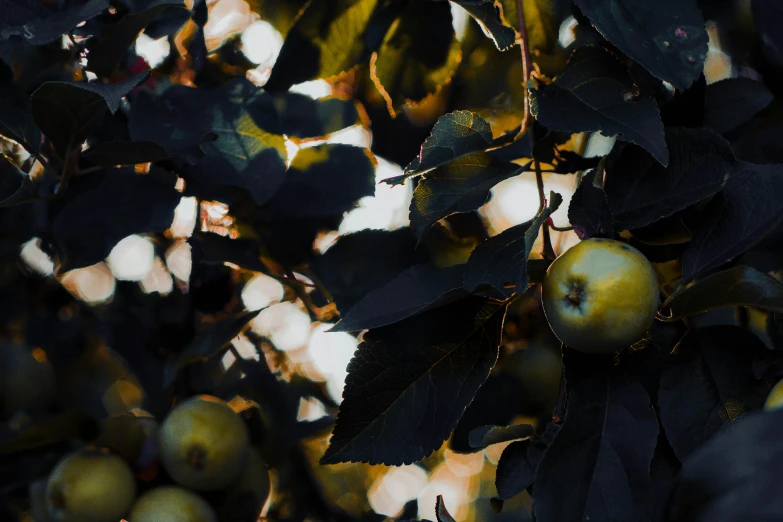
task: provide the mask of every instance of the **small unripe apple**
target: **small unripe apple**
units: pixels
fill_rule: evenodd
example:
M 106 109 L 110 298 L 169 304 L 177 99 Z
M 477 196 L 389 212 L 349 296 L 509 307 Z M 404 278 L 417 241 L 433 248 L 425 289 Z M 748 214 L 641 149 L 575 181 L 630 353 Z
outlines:
M 217 515 L 208 502 L 195 493 L 182 487 L 172 486 L 161 486 L 153 489 L 141 495 L 133 507 L 129 518 L 130 522 L 217 522 Z
M 166 470 L 178 484 L 200 491 L 211 491 L 223 489 L 238 478 L 244 470 L 250 451 L 249 433 L 241 417 L 222 400 L 207 395 L 189 399 L 175 407 L 166 417 L 159 430 L 159 447 L 161 459 Z
M 652 325 L 659 303 L 659 290 L 657 277 L 650 263 L 643 254 L 629 245 L 615 240 L 594 238 L 582 241 L 559 257 L 551 264 L 545 276 L 542 287 L 542 301 L 544 312 L 555 335 L 566 345 L 576 350 L 587 353 L 611 353 L 639 341 Z
M 228 487 L 223 507 L 220 512 L 220 520 L 229 520 L 239 522 L 255 522 L 259 517 L 261 511 L 266 502 L 270 492 L 270 479 L 267 465 L 257 448 L 252 448 L 246 467 L 242 475 Z
M 88 449 L 72 453 L 63 458 L 55 467 L 49 476 L 46 487 L 46 500 L 48 512 L 53 520 L 60 522 L 117 522 L 127 513 L 133 502 L 136 492 L 136 484 L 134 476 L 128 464 L 118 456 L 104 451 Z
M 783 380 L 780 380 L 771 390 L 765 402 L 764 409 L 769 411 L 774 410 L 780 409 L 783 405 Z
M 55 396 L 55 377 L 53 368 L 46 360 L 43 350 L 32 350 L 27 346 L 9 341 L 0 341 L 0 406 L 2 415 L 8 417 L 20 411 L 35 413 L 42 411 L 52 402 Z

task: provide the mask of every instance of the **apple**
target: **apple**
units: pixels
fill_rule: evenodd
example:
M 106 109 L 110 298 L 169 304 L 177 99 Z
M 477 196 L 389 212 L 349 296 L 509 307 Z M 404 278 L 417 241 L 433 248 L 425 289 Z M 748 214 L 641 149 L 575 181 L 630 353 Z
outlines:
M 130 522 L 217 522 L 218 518 L 214 510 L 208 502 L 195 493 L 182 487 L 172 486 L 163 486 L 152 489 L 141 495 L 133 507 L 129 518 Z
M 659 304 L 659 291 L 658 280 L 651 264 L 641 252 L 627 244 L 609 239 L 592 238 L 580 242 L 560 256 L 549 266 L 542 285 L 542 304 L 547 319 L 554 333 L 565 345 L 584 353 L 601 354 L 611 353 L 628 346 L 641 339 L 653 323 Z
M 167 472 L 180 485 L 200 491 L 213 491 L 226 488 L 243 473 L 250 454 L 250 443 L 248 430 L 242 418 L 225 402 L 213 396 L 199 396 L 188 399 L 172 409 L 164 420 L 158 432 L 160 457 Z
M 266 463 L 257 448 L 252 448 L 249 459 L 244 472 L 227 490 L 226 496 L 222 505 L 221 520 L 228 520 L 240 522 L 254 522 L 258 519 L 270 493 L 270 478 Z
M 129 511 L 136 494 L 136 482 L 132 471 L 127 463 L 117 455 L 99 449 L 86 449 L 66 455 L 53 469 L 46 484 L 46 504 L 51 519 L 58 522 L 117 522 Z
M 46 359 L 44 350 L 32 350 L 28 346 L 10 341 L 0 341 L 0 400 L 1 414 L 6 417 L 10 417 L 20 411 L 31 413 L 37 413 L 45 410 L 53 401 L 55 397 L 55 377 L 53 368 Z
M 768 396 L 764 406 L 764 410 L 770 411 L 780 409 L 783 405 L 783 380 L 781 380 L 772 388 Z

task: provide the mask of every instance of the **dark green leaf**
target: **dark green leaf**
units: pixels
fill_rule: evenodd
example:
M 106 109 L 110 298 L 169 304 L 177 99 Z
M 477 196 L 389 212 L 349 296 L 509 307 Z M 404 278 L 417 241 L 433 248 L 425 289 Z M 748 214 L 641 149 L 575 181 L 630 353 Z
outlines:
M 569 385 L 567 406 L 564 423 L 544 454 L 536 473 L 533 492 L 534 512 L 537 520 L 546 521 L 571 522 L 615 520 L 645 520 L 650 516 L 645 513 L 646 498 L 649 494 L 650 483 L 649 472 L 658 436 L 658 422 L 647 393 L 639 382 L 625 377 L 597 375 Z
M 14 83 L 12 71 L 0 60 L 0 134 L 17 142 L 32 153 L 36 153 L 40 150 L 41 133 L 35 124 L 31 110 L 30 98 Z
M 170 386 L 180 371 L 185 367 L 189 365 L 214 359 L 221 356 L 230 346 L 231 341 L 240 334 L 247 324 L 257 316 L 261 310 L 246 312 L 237 315 L 222 319 L 197 336 L 193 341 L 166 366 L 165 373 L 165 386 Z
M 438 495 L 436 501 L 435 512 L 436 510 L 436 518 L 437 522 L 456 522 L 452 515 L 448 511 L 445 505 L 442 495 Z
M 507 426 L 499 426 L 489 425 L 477 427 L 470 432 L 469 439 L 469 443 L 471 447 L 477 450 L 481 450 L 491 445 L 516 440 L 529 438 L 535 433 L 535 427 L 531 424 L 516 424 Z
M 658 397 L 658 411 L 666 436 L 678 458 L 682 461 L 725 424 L 735 422 L 745 413 L 762 407 L 770 389 L 769 385 L 755 378 L 752 371 L 754 357 L 767 351 L 765 345 L 752 334 L 739 327 L 720 325 L 689 331 L 679 344 L 678 351 L 682 355 L 677 364 L 662 373 Z
M 97 425 L 88 415 L 79 411 L 66 411 L 57 416 L 36 423 L 7 439 L 0 441 L 0 455 L 6 455 L 35 449 L 67 441 L 74 438 L 84 438 L 88 434 L 97 430 Z
M 694 226 L 693 239 L 684 252 L 682 257 L 683 271 L 683 282 L 688 282 L 701 273 L 719 266 L 741 254 L 757 243 L 783 219 L 783 201 L 779 196 L 783 191 L 783 165 L 756 165 L 742 162 L 738 162 L 725 188 L 709 202 L 702 218 Z
M 424 458 L 443 443 L 489 374 L 497 359 L 505 309 L 502 303 L 475 297 L 470 297 L 410 318 L 402 322 L 368 331 L 349 365 L 342 403 L 329 446 L 321 463 L 358 462 L 392 465 L 408 464 Z
M 590 171 L 583 178 L 573 195 L 569 205 L 568 218 L 576 233 L 582 240 L 592 237 L 614 237 L 614 226 L 612 214 L 608 203 L 606 194 L 603 189 L 595 186 L 594 179 L 598 174 L 594 171 Z
M 157 143 L 146 141 L 139 141 L 137 142 L 110 142 L 102 143 L 86 151 L 82 154 L 82 158 L 102 166 L 129 165 L 142 163 L 163 161 L 172 158 L 165 148 Z
M 420 153 L 405 169 L 405 175 L 398 178 L 392 178 L 383 181 L 393 185 L 403 183 L 408 177 L 428 171 L 454 160 L 492 147 L 493 136 L 489 123 L 477 114 L 467 111 L 456 111 L 440 117 L 434 126 L 430 135 L 421 147 Z
M 485 284 L 504 292 L 506 283 L 515 283 L 516 293 L 522 293 L 527 287 L 529 280 L 526 267 L 529 255 L 536 240 L 541 226 L 562 203 L 562 196 L 556 193 L 550 193 L 550 203 L 532 221 L 512 227 L 501 233 L 479 244 L 473 252 L 467 264 L 464 281 L 466 290 L 473 291 Z
M 273 98 L 274 112 L 270 111 L 269 120 L 275 120 L 275 124 L 265 122 L 264 127 L 268 131 L 294 138 L 304 139 L 321 137 L 362 122 L 355 102 L 334 97 L 314 99 L 304 95 L 293 93 L 284 93 Z
M 452 28 L 450 4 L 446 2 L 412 2 L 392 25 L 377 52 L 372 56 L 371 67 L 372 79 L 387 103 L 387 107 L 392 116 L 405 102 L 417 102 L 437 91 L 450 80 L 461 60 L 460 46 Z
M 494 0 L 451 0 L 455 3 L 459 5 L 467 11 L 479 25 L 487 36 L 492 39 L 498 50 L 505 51 L 515 44 L 516 36 L 515 30 L 507 24 L 503 17 L 502 6 Z
M 704 122 L 705 126 L 719 133 L 723 134 L 734 129 L 747 122 L 754 116 L 769 105 L 774 97 L 763 83 L 746 78 L 730 78 L 708 85 L 706 91 Z
M 261 260 L 261 242 L 254 240 L 241 238 L 235 239 L 208 232 L 195 232 L 189 241 L 193 249 L 193 262 L 221 265 L 227 262 L 234 264 L 244 269 L 260 272 L 268 272 L 268 269 Z
M 379 0 L 324 0 L 316 2 L 309 2 L 289 32 L 265 88 L 271 92 L 287 90 L 291 85 L 319 78 L 330 78 L 350 70 L 364 59 L 366 50 L 363 44 L 363 36 Z
M 459 265 L 445 268 L 439 268 L 433 265 L 415 265 L 404 271 L 384 285 L 368 293 L 345 313 L 340 321 L 329 331 L 344 332 L 358 331 L 389 325 L 463 297 L 467 293 L 462 287 L 463 266 Z
M 647 153 L 634 146 L 616 148 L 608 158 L 606 169 L 605 191 L 616 228 L 620 230 L 639 228 L 669 216 L 718 192 L 727 182 L 733 168 L 734 156 L 730 145 L 715 133 L 704 129 L 666 128 L 666 141 L 670 156 L 668 167 L 664 167 L 650 157 Z
M 373 194 L 375 187 L 375 159 L 368 149 L 339 144 L 328 144 L 300 149 L 291 163 L 282 185 L 268 203 L 270 209 L 282 216 L 315 217 L 339 215 L 353 208 L 359 199 Z
M 112 84 L 68 82 L 46 82 L 32 94 L 32 112 L 36 123 L 43 133 L 52 140 L 60 157 L 65 158 L 68 152 L 79 147 L 101 124 L 107 108 L 113 113 L 118 109 L 122 98 L 147 78 L 149 73 L 144 73 L 118 83 Z
M 411 266 L 427 261 L 426 255 L 416 248 L 416 240 L 410 229 L 404 228 L 393 231 L 365 230 L 342 237 L 322 255 L 314 258 L 311 269 L 333 297 L 338 309 L 342 313 L 346 313 L 366 295 L 388 283 Z
M 43 2 L 26 2 L 22 3 L 5 1 L 3 7 L 3 11 L 0 15 L 0 42 L 13 38 L 17 38 L 27 43 L 38 46 L 50 43 L 60 38 L 82 22 L 97 16 L 109 7 L 109 0 L 86 0 L 67 3 L 62 10 L 49 9 L 43 6 Z
M 506 500 L 522 492 L 533 484 L 536 471 L 546 449 L 552 441 L 560 428 L 559 424 L 549 423 L 543 435 L 536 435 L 526 440 L 511 443 L 505 448 L 498 462 L 495 483 L 499 500 Z
M 670 308 L 673 318 L 683 317 L 700 313 L 711 309 L 729 306 L 750 306 L 761 309 L 779 312 L 783 312 L 783 284 L 768 275 L 748 266 L 738 266 L 706 277 L 670 297 L 662 306 Z
M 110 76 L 125 55 L 129 46 L 135 41 L 141 31 L 165 11 L 171 8 L 177 8 L 185 11 L 185 6 L 183 0 L 155 0 L 146 6 L 145 10 L 140 12 L 127 14 L 116 23 L 106 25 L 99 36 L 90 42 L 87 68 L 101 76 Z
M 52 233 L 57 247 L 65 257 L 64 270 L 88 266 L 103 260 L 120 240 L 132 234 L 162 232 L 171 226 L 174 216 L 174 211 L 181 199 L 181 194 L 175 190 L 173 180 L 161 179 L 153 175 L 137 175 L 127 169 L 108 173 L 98 173 L 73 179 L 62 208 L 52 222 Z
M 779 434 L 783 428 L 783 410 L 750 414 L 731 429 L 723 430 L 693 453 L 684 463 L 671 499 L 668 519 L 672 522 L 742 522 L 747 520 L 772 522 L 779 519 L 783 510 L 783 496 L 779 495 L 775 485 L 783 462 L 783 442 Z
M 643 66 L 655 76 L 668 82 L 678 89 L 687 89 L 701 73 L 708 49 L 708 36 L 703 17 L 695 0 L 660 0 L 654 4 L 632 0 L 575 0 L 576 4 L 601 34 L 612 44 Z
M 568 133 L 598 131 L 607 136 L 615 136 L 619 139 L 639 145 L 649 151 L 657 161 L 664 165 L 668 165 L 669 155 L 664 139 L 663 128 L 658 109 L 653 101 L 648 99 L 633 101 L 633 96 L 637 91 L 632 79 L 620 62 L 606 50 L 597 47 L 585 46 L 575 51 L 564 70 L 558 75 L 554 83 L 531 90 L 531 110 L 539 122 L 547 128 Z
M 427 173 L 416 185 L 410 207 L 410 221 L 419 241 L 427 230 L 436 222 L 454 213 L 462 213 L 474 211 L 487 202 L 491 188 L 498 183 L 522 172 L 527 169 L 513 163 L 501 161 L 484 152 L 479 152 L 458 159 Z
M 209 133 L 214 132 L 218 137 L 217 141 L 204 143 L 202 147 L 206 155 L 197 166 L 182 169 L 180 173 L 186 180 L 186 190 L 190 194 L 212 198 L 221 196 L 223 190 L 233 187 L 246 190 L 258 205 L 266 203 L 285 180 L 285 162 L 287 157 L 284 137 L 266 129 L 267 115 L 274 110 L 271 97 L 243 78 L 214 89 L 194 89 L 176 85 L 157 98 L 141 92 L 132 106 L 130 117 L 130 134 L 135 141 L 151 141 L 162 144 L 169 152 L 191 147 Z
M 0 154 L 0 207 L 7 207 L 21 203 L 33 198 L 36 194 L 36 189 L 35 185 L 28 175 L 20 170 L 11 160 L 4 155 Z

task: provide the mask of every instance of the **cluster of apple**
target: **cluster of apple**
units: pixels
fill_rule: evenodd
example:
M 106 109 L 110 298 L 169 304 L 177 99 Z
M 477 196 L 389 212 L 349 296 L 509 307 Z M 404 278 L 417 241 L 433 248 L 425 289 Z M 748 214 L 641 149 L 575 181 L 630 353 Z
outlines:
M 250 497 L 258 516 L 270 492 L 270 481 L 266 464 L 258 451 L 251 446 L 248 430 L 242 418 L 226 403 L 215 397 L 202 395 L 185 400 L 170 411 L 157 431 L 157 448 L 160 461 L 168 474 L 176 484 L 157 486 L 138 495 L 137 481 L 130 464 L 120 456 L 106 449 L 95 447 L 87 448 L 65 455 L 54 468 L 46 481 L 43 495 L 45 508 L 31 514 L 37 522 L 118 522 L 123 518 L 132 522 L 216 522 L 223 518 L 200 493 L 210 494 L 224 492 L 220 505 L 229 509 L 244 496 L 243 503 Z

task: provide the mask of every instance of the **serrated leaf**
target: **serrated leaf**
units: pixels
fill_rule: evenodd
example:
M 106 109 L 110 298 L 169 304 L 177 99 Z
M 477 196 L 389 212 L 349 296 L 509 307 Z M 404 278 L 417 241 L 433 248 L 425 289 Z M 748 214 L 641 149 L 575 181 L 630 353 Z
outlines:
M 469 435 L 469 443 L 471 447 L 477 450 L 481 450 L 491 445 L 516 440 L 529 438 L 535 433 L 535 427 L 531 424 L 516 424 L 507 426 L 498 426 L 490 425 L 480 426 L 472 430 Z
M 574 0 L 577 6 L 603 36 L 612 44 L 643 66 L 656 77 L 668 82 L 678 89 L 687 89 L 701 74 L 708 49 L 708 37 L 705 22 L 696 0 L 662 0 L 653 4 L 631 0 Z
M 772 277 L 749 266 L 738 266 L 733 268 L 713 274 L 695 282 L 694 284 L 671 296 L 663 305 L 671 310 L 672 318 L 684 317 L 700 313 L 711 309 L 729 306 L 749 306 L 760 309 L 779 312 L 783 312 L 783 284 Z
M 495 480 L 499 500 L 507 500 L 528 488 L 533 484 L 537 468 L 547 447 L 552 441 L 560 428 L 559 424 L 549 423 L 541 436 L 534 436 L 526 440 L 511 443 L 504 449 L 498 462 Z
M 490 189 L 500 182 L 523 172 L 526 168 L 512 163 L 499 160 L 484 152 L 479 152 L 458 159 L 427 173 L 419 182 L 415 188 L 410 206 L 410 220 L 419 242 L 429 227 L 438 221 L 454 213 L 464 213 L 476 210 L 489 200 Z
M 723 134 L 732 130 L 749 121 L 754 116 L 769 105 L 774 98 L 773 94 L 769 91 L 763 83 L 747 78 L 730 78 L 708 85 L 706 89 L 705 102 L 704 125 L 716 132 Z
M 143 11 L 127 14 L 115 23 L 105 25 L 99 36 L 91 40 L 88 46 L 88 59 L 87 68 L 101 76 L 110 76 L 125 55 L 129 46 L 135 41 L 141 31 L 153 22 L 157 17 L 170 8 L 177 8 L 184 11 L 186 7 L 183 0 L 155 0 L 147 5 Z
M 587 520 L 643 520 L 647 518 L 644 504 L 650 488 L 649 472 L 658 436 L 658 422 L 647 393 L 638 380 L 617 376 L 596 375 L 582 380 L 569 387 L 567 407 L 563 424 L 538 465 L 533 492 L 534 510 L 537 521 L 580 522 Z
M 436 504 L 435 509 L 437 522 L 456 522 L 452 515 L 448 511 L 445 505 L 442 495 L 438 495 L 436 500 Z
M 41 132 L 36 126 L 32 115 L 30 97 L 14 83 L 12 72 L 4 62 L 0 61 L 0 134 L 17 142 L 30 152 L 35 154 L 40 150 Z
M 606 195 L 603 189 L 595 186 L 594 180 L 597 175 L 596 171 L 590 171 L 583 178 L 573 195 L 569 205 L 568 218 L 575 232 L 581 240 L 593 237 L 614 237 L 614 224 L 612 215 Z
M 720 522 L 740 522 L 745 520 L 770 521 L 777 520 L 783 512 L 783 497 L 777 494 L 772 485 L 783 463 L 783 446 L 779 435 L 783 427 L 783 410 L 750 414 L 731 430 L 723 430 L 691 455 L 684 463 L 671 498 L 668 515 L 671 522 L 711 521 Z
M 210 326 L 207 330 L 200 333 L 188 346 L 166 365 L 164 372 L 165 378 L 164 386 L 170 386 L 178 374 L 184 367 L 197 363 L 215 359 L 225 353 L 233 339 L 239 335 L 248 323 L 258 316 L 261 310 L 244 312 L 237 315 L 225 318 Z
M 404 228 L 393 231 L 375 230 L 365 230 L 343 236 L 323 254 L 314 258 L 311 265 L 312 270 L 332 296 L 340 312 L 345 313 L 370 292 L 386 284 L 410 267 L 427 261 L 426 255 L 420 250 L 416 250 L 416 240 L 410 229 Z
M 684 354 L 678 363 L 662 372 L 658 397 L 658 412 L 667 438 L 678 458 L 682 461 L 725 424 L 735 422 L 747 412 L 761 408 L 770 389 L 769 385 L 755 378 L 752 371 L 753 358 L 767 350 L 757 337 L 741 328 L 733 326 L 719 325 L 689 331 L 679 344 L 678 352 Z
M 392 184 L 398 184 L 404 182 L 408 177 L 428 171 L 454 160 L 489 148 L 492 144 L 493 136 L 489 123 L 477 114 L 469 111 L 456 111 L 440 117 L 433 127 L 431 134 L 422 145 L 419 155 L 406 167 L 404 175 L 397 178 L 388 179 L 383 181 Z
M 4 155 L 0 154 L 0 207 L 6 207 L 15 205 L 31 199 L 36 196 L 36 187 L 29 175 L 20 170 L 9 158 Z
M 504 51 L 513 46 L 516 42 L 516 31 L 511 26 L 507 24 L 503 16 L 503 6 L 498 0 L 451 0 L 465 9 L 478 24 L 486 35 L 491 38 L 498 50 Z
M 529 280 L 527 272 L 527 261 L 542 225 L 559 207 L 562 202 L 562 196 L 556 193 L 550 193 L 550 202 L 532 221 L 512 227 L 501 233 L 479 244 L 473 252 L 466 266 L 464 283 L 467 290 L 473 291 L 483 285 L 489 285 L 498 290 L 505 292 L 505 284 L 514 282 L 517 293 L 522 293 L 527 287 Z
M 342 318 L 330 331 L 339 332 L 359 331 L 389 325 L 463 297 L 467 293 L 462 286 L 463 267 L 459 265 L 445 268 L 439 268 L 430 264 L 415 265 L 402 272 L 384 285 L 368 293 L 347 311 Z
M 268 205 L 271 210 L 282 216 L 315 217 L 339 215 L 353 208 L 360 198 L 373 195 L 375 188 L 375 171 L 376 161 L 370 150 L 348 145 L 336 144 L 327 144 L 299 150 L 290 165 L 283 182 L 273 197 L 269 200 Z
M 452 28 L 450 3 L 412 2 L 391 25 L 377 52 L 373 53 L 370 65 L 372 78 L 379 91 L 386 101 L 389 113 L 394 116 L 399 108 L 406 103 L 421 101 L 428 95 L 436 92 L 452 78 L 461 60 L 460 45 Z
M 64 159 L 68 151 L 78 148 L 100 125 L 108 108 L 113 113 L 118 109 L 122 98 L 147 78 L 150 73 L 144 73 L 118 83 L 111 84 L 68 82 L 46 82 L 32 94 L 31 104 L 33 116 L 38 127 L 53 143 L 57 152 Z
M 574 52 L 564 70 L 560 73 L 552 84 L 544 85 L 530 91 L 531 111 L 539 122 L 547 128 L 564 132 L 597 132 L 639 145 L 647 150 L 664 166 L 668 164 L 669 154 L 664 140 L 663 127 L 657 105 L 650 99 L 634 101 L 631 95 L 637 92 L 633 80 L 619 61 L 605 49 L 586 45 Z
M 730 145 L 718 135 L 705 129 L 665 128 L 666 142 L 669 153 L 669 163 L 666 168 L 654 161 L 645 152 L 634 146 L 618 147 L 607 157 L 605 191 L 616 229 L 621 230 L 639 228 L 669 216 L 718 192 L 727 182 L 734 165 L 734 155 Z
M 136 141 L 153 141 L 172 151 L 183 149 L 201 141 L 206 134 L 214 132 L 218 140 L 201 144 L 206 155 L 196 166 L 182 167 L 178 173 L 186 179 L 186 193 L 213 198 L 232 187 L 247 191 L 258 206 L 266 203 L 284 182 L 287 156 L 284 137 L 266 129 L 267 116 L 273 108 L 271 97 L 246 80 L 240 79 L 213 89 L 194 89 L 183 86 L 170 87 L 159 98 L 143 92 L 137 96 L 132 106 L 129 125 L 131 138 Z
M 361 62 L 365 55 L 365 49 L 363 37 L 379 0 L 325 0 L 317 2 L 309 2 L 288 33 L 283 46 L 265 88 L 271 92 L 286 91 L 291 85 L 319 78 L 327 79 L 348 71 Z
M 783 219 L 783 201 L 779 196 L 783 191 L 783 164 L 758 165 L 742 162 L 738 162 L 728 182 L 722 192 L 712 199 L 695 227 L 692 240 L 682 255 L 683 275 L 683 282 L 688 282 L 701 273 L 715 268 L 741 254 L 757 243 Z
M 109 7 L 109 0 L 87 0 L 83 2 L 72 2 L 65 4 L 61 10 L 44 7 L 42 2 L 32 2 L 16 3 L 4 2 L 2 14 L 0 18 L 0 42 L 12 39 L 17 39 L 35 46 L 48 44 L 60 38 L 82 22 L 97 16 Z
M 135 234 L 166 231 L 172 224 L 175 210 L 181 199 L 181 194 L 175 190 L 173 180 L 161 179 L 152 175 L 135 175 L 132 170 L 121 170 L 108 173 L 101 173 L 83 176 L 73 179 L 62 208 L 52 222 L 52 233 L 59 252 L 65 256 L 64 270 L 89 266 L 103 260 L 120 240 L 130 235 Z
M 505 312 L 504 303 L 471 296 L 454 303 L 408 319 L 401 323 L 368 331 L 349 365 L 342 403 L 330 443 L 321 463 L 358 462 L 393 465 L 408 464 L 423 458 L 439 447 L 448 436 L 496 362 Z

